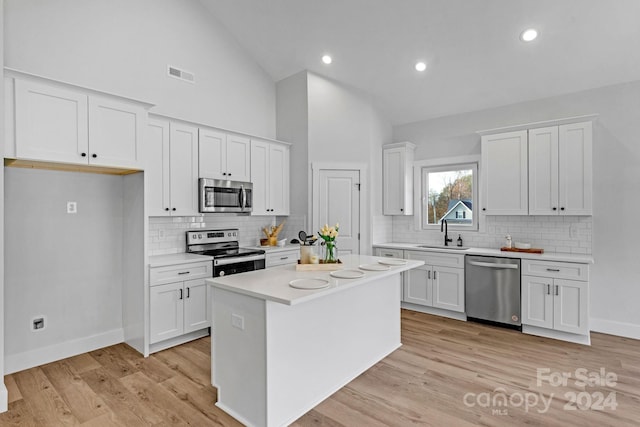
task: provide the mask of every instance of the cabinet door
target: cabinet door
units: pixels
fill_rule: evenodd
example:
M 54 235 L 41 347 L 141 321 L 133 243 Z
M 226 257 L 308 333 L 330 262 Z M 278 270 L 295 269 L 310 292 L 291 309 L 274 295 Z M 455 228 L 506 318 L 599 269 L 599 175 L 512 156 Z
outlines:
M 170 189 L 169 180 L 170 178 L 169 121 L 149 120 L 146 137 L 145 150 L 146 154 L 145 159 L 145 171 L 146 189 L 147 211 L 149 216 L 166 216 L 170 215 Z
M 384 149 L 383 154 L 383 214 L 388 215 L 403 215 L 405 206 L 405 149 L 400 147 L 396 148 Z
M 269 178 L 268 182 L 269 188 L 268 192 L 269 196 L 269 205 L 272 215 L 289 215 L 289 203 L 290 199 L 289 194 L 289 147 L 279 144 L 270 144 L 269 151 L 269 162 L 268 164 Z M 255 180 L 252 175 L 252 179 L 255 185 Z
M 141 155 L 143 135 L 146 122 L 146 111 L 142 108 L 131 104 L 97 96 L 89 96 L 89 136 L 90 142 L 89 163 L 94 165 L 136 169 L 142 169 Z
M 225 133 L 209 129 L 201 128 L 199 130 L 199 177 L 214 179 L 226 179 L 226 161 L 225 157 L 226 153 L 225 147 L 227 137 Z
M 522 295 L 522 303 L 521 308 L 522 324 L 546 328 L 553 328 L 553 321 L 554 287 L 553 278 L 529 276 L 523 275 L 521 283 Z
M 15 79 L 15 113 L 16 157 L 22 159 L 26 159 L 77 164 L 88 164 L 88 99 L 86 95 L 64 88 Z
M 481 147 L 481 204 L 482 212 L 488 215 L 528 215 L 527 131 L 526 130 L 495 135 L 488 135 L 482 136 Z
M 431 275 L 431 270 L 429 266 L 424 266 L 413 269 L 407 271 L 403 284 L 403 301 L 426 306 L 433 306 Z
M 198 208 L 198 130 L 196 127 L 182 124 L 170 123 L 170 184 L 171 214 L 175 216 L 186 216 L 199 215 Z
M 251 141 L 251 174 L 253 186 L 253 204 L 252 215 L 271 215 L 269 197 L 269 143 L 261 141 Z
M 183 282 L 169 284 L 150 287 L 150 342 L 151 344 L 183 334 L 184 311 L 183 302 Z
M 403 257 L 403 250 L 401 249 L 375 248 L 375 256 L 384 257 L 398 258 L 402 259 Z
M 529 163 L 529 215 L 557 215 L 560 211 L 558 201 L 558 126 L 529 130 L 528 153 Z
M 250 139 L 239 135 L 228 134 L 227 138 L 226 151 L 226 179 L 238 181 L 251 181 L 250 160 Z
M 439 308 L 452 311 L 463 312 L 465 311 L 464 269 L 436 266 L 432 270 L 433 296 L 433 306 Z
M 184 281 L 184 334 L 211 326 L 209 319 L 208 301 L 207 294 L 207 286 L 204 279 Z
M 554 295 L 554 307 L 553 328 L 560 331 L 578 334 L 588 334 L 588 282 L 583 282 L 559 279 L 554 279 L 555 290 Z
M 559 129 L 559 207 L 561 215 L 592 215 L 592 126 L 591 122 L 561 125 Z

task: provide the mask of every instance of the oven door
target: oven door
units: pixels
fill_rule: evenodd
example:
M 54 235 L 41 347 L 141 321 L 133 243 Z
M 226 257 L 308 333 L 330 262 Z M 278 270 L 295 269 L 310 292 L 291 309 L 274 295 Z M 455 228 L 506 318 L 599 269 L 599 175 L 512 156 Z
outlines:
M 252 184 L 243 182 L 230 181 L 201 178 L 199 181 L 199 211 L 203 213 L 216 212 L 237 212 L 248 213 L 252 211 Z
M 265 268 L 265 255 L 255 255 L 257 256 L 252 256 L 229 258 L 225 258 L 218 260 L 214 259 L 213 277 L 218 277 L 257 270 Z

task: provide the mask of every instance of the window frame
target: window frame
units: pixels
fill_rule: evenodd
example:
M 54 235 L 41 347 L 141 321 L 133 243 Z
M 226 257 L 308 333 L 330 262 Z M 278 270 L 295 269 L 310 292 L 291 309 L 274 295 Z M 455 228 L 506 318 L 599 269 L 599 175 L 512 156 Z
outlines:
M 472 194 L 473 216 L 471 225 L 448 224 L 448 229 L 460 232 L 477 232 L 480 228 L 480 213 L 476 210 L 476 206 L 479 206 L 479 187 L 480 183 L 479 174 L 480 155 L 474 156 L 465 156 L 450 158 L 433 159 L 414 162 L 414 187 L 417 191 L 414 194 L 414 226 L 416 230 L 431 231 L 440 231 L 440 224 L 426 224 L 424 220 L 426 210 L 428 203 L 427 199 L 428 195 L 424 188 L 427 185 L 426 178 L 429 172 L 440 172 L 449 170 L 453 171 L 455 170 L 468 169 L 472 170 Z

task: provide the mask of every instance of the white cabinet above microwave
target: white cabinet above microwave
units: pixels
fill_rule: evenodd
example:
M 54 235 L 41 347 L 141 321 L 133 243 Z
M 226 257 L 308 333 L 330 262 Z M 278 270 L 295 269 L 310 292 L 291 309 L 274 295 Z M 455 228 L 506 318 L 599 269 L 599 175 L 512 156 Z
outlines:
M 241 181 L 250 182 L 250 139 L 245 136 L 202 127 L 199 130 L 199 177 L 213 179 Z

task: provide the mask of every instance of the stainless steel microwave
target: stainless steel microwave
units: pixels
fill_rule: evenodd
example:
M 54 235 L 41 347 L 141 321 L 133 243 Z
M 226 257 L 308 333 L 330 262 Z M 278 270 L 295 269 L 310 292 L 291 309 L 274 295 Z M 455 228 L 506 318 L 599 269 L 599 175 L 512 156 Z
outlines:
M 252 183 L 246 182 L 200 178 L 199 181 L 199 210 L 201 213 L 224 212 L 231 212 L 250 213 L 252 210 Z

